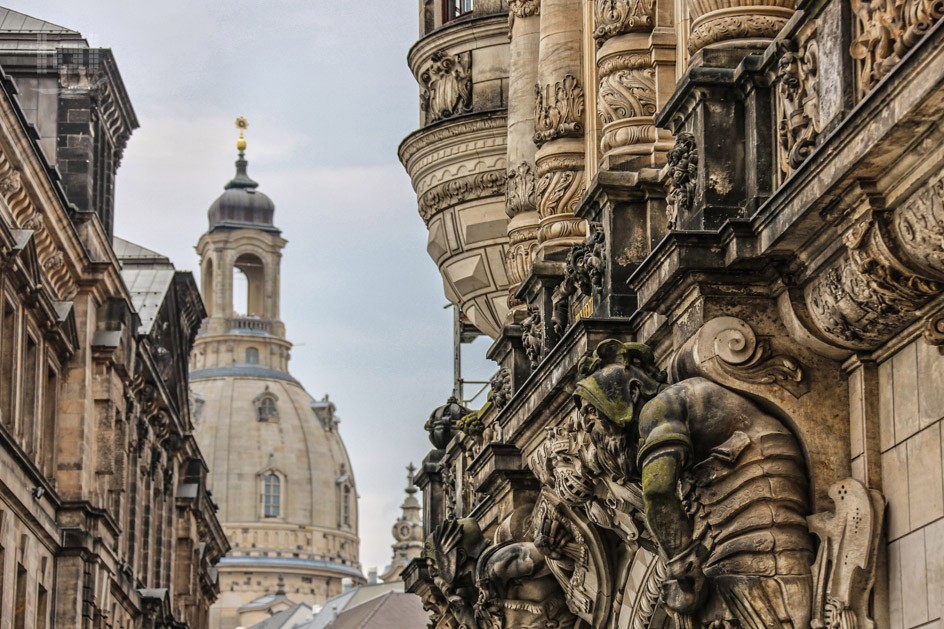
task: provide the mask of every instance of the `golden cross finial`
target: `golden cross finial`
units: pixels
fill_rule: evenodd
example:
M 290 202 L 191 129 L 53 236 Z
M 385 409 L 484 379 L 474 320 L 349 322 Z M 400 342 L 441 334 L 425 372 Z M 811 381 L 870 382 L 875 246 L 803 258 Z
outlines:
M 243 117 L 238 117 L 236 120 L 236 127 L 240 130 L 240 134 L 237 143 L 237 148 L 241 155 L 245 151 L 246 147 L 246 141 L 244 137 L 244 130 L 248 128 L 249 124 L 247 120 Z

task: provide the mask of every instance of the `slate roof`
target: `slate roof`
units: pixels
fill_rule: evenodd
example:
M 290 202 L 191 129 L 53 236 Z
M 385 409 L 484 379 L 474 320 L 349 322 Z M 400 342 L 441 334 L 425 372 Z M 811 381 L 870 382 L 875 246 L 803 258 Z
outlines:
M 302 602 L 291 607 L 281 611 L 258 623 L 248 628 L 251 629 L 293 629 L 291 628 L 298 625 L 291 620 L 300 613 L 310 612 L 310 607 Z
M 80 35 L 77 31 L 61 26 L 6 8 L 0 7 L 0 32 L 37 33 L 51 34 L 49 33 Z
M 296 626 L 294 629 L 324 629 L 341 613 L 388 593 L 392 591 L 402 593 L 404 585 L 401 580 L 391 582 L 361 585 L 328 599 L 323 606 L 320 612 L 311 620 Z
M 121 274 L 130 292 L 133 305 L 140 318 L 139 334 L 149 334 L 158 315 L 159 310 L 174 279 L 176 270 L 168 258 L 158 253 L 115 236 L 114 241 L 114 249 L 122 267 Z
M 326 629 L 425 629 L 429 621 L 429 614 L 423 608 L 421 598 L 415 594 L 392 591 L 341 613 Z M 296 626 L 296 629 L 307 629 L 304 624 Z

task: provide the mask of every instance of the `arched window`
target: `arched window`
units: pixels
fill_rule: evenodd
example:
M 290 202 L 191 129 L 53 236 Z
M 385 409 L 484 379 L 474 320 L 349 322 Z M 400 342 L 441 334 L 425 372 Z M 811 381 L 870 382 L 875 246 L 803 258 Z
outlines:
M 275 473 L 269 473 L 264 477 L 263 500 L 263 513 L 265 518 L 276 518 L 280 516 L 280 479 Z
M 253 347 L 246 348 L 246 364 L 259 364 L 259 352 L 257 348 Z
M 279 418 L 279 414 L 277 406 L 278 397 L 267 389 L 255 397 L 254 402 L 258 421 L 271 422 L 276 422 Z
M 260 414 L 263 419 L 269 419 L 277 416 L 277 412 L 274 400 L 270 397 L 264 397 L 260 403 Z

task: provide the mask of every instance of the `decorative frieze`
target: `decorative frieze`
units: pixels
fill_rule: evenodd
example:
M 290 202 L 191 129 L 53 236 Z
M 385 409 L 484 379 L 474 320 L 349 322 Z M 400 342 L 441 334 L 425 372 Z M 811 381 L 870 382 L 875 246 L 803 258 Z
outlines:
M 813 149 L 820 131 L 818 87 L 818 43 L 814 36 L 806 34 L 802 42 L 788 41 L 785 45 L 777 66 L 777 108 L 780 170 L 783 176 L 787 176 L 804 162 Z
M 433 187 L 422 195 L 417 202 L 420 215 L 426 223 L 436 214 L 445 209 L 467 201 L 488 197 L 504 195 L 506 179 L 503 173 L 495 171 L 463 176 Z
M 436 121 L 472 111 L 472 74 L 471 67 L 472 59 L 471 52 L 467 52 L 451 55 L 442 50 L 432 54 L 430 66 L 420 74 L 421 96 L 421 110 L 426 113 L 425 123 L 429 124 Z
M 850 0 L 857 22 L 857 34 L 850 47 L 850 54 L 857 62 L 857 72 L 859 92 L 862 96 L 871 89 L 900 62 L 907 53 L 944 15 L 944 5 L 938 0 L 903 0 L 899 2 L 888 2 L 881 0 Z
M 691 210 L 694 202 L 697 185 L 698 152 L 694 135 L 687 132 L 682 132 L 677 135 L 675 147 L 667 153 L 667 159 L 669 178 L 669 189 L 666 209 L 669 229 L 676 229 L 680 214 Z
M 655 4 L 654 0 L 595 0 L 594 7 L 594 18 L 595 28 L 593 34 L 598 46 L 602 45 L 605 40 L 621 33 L 642 30 L 649 30 L 654 24 L 653 16 Z
M 579 137 L 583 134 L 584 126 L 583 120 L 584 112 L 584 93 L 577 77 L 568 73 L 561 81 L 543 86 L 538 83 L 535 88 L 536 97 L 535 108 L 535 132 L 533 138 L 534 143 L 539 146 L 551 140 L 564 137 Z
M 755 3 L 738 0 L 691 0 L 690 9 L 692 20 L 692 28 L 689 38 L 689 51 L 692 55 L 709 44 L 728 43 L 733 46 L 744 40 L 773 39 L 782 29 L 793 14 L 794 0 L 771 0 Z

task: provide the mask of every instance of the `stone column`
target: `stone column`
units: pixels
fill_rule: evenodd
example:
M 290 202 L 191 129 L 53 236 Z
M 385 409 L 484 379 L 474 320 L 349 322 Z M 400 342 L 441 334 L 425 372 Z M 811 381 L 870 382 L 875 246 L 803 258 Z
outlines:
M 512 284 L 509 288 L 509 320 L 514 321 L 518 311 L 523 317 L 527 309 L 514 298 L 515 291 L 530 271 L 537 250 L 539 218 L 537 207 L 534 131 L 534 87 L 537 82 L 540 33 L 540 0 L 509 0 L 510 52 L 507 155 L 508 165 L 506 192 L 506 211 L 510 219 L 508 226 L 509 244 L 506 256 L 506 267 Z
M 754 48 L 764 49 L 786 24 L 794 12 L 794 0 L 688 0 L 689 14 L 692 20 L 691 29 L 688 40 L 689 52 L 693 55 L 702 48 L 709 46 L 716 48 Z
M 594 0 L 594 36 L 597 47 L 596 58 L 599 84 L 598 95 L 598 112 L 603 126 L 601 144 L 604 169 L 635 169 L 656 165 L 664 161 L 664 155 L 671 147 L 671 134 L 655 128 L 654 117 L 671 95 L 675 86 L 675 39 L 672 10 L 666 5 L 658 13 L 655 0 Z
M 540 219 L 538 235 L 538 257 L 545 259 L 563 256 L 570 246 L 582 242 L 585 231 L 584 222 L 573 214 L 585 189 L 584 117 L 585 111 L 581 49 L 583 19 L 580 3 L 574 0 L 543 0 L 541 10 L 538 78 L 536 87 L 534 143 L 539 147 L 536 154 L 538 209 Z

